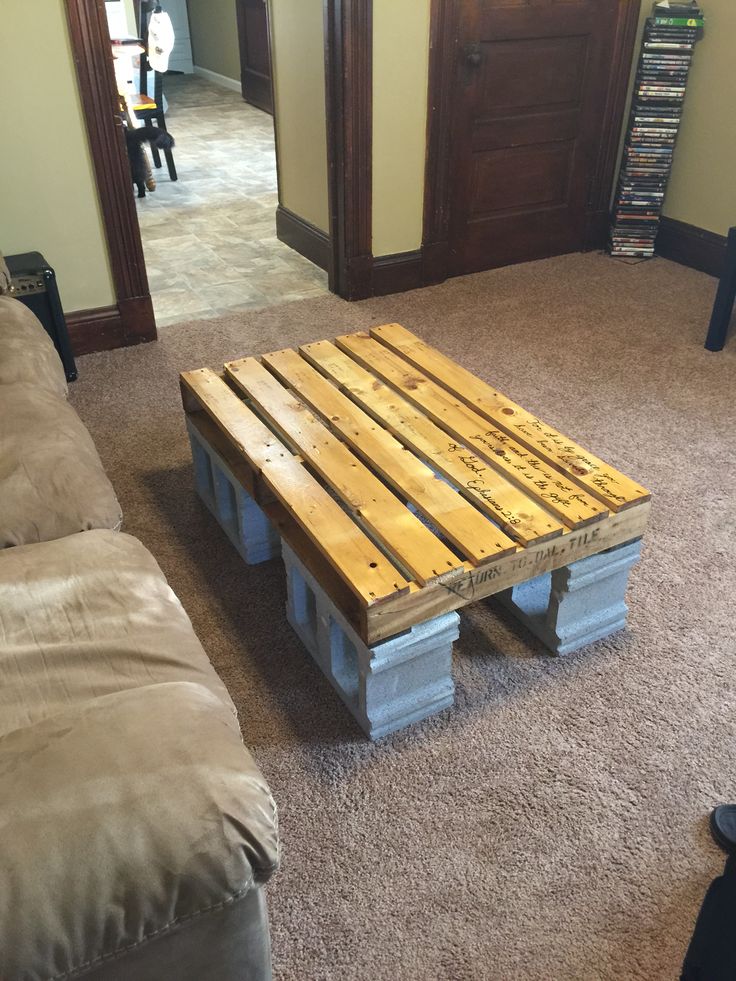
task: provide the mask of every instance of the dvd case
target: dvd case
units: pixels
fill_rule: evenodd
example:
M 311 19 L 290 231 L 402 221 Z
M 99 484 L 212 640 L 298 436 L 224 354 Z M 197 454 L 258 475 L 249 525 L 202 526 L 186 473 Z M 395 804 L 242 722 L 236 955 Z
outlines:
M 643 39 L 634 85 L 631 110 L 612 216 L 609 250 L 613 256 L 649 257 L 653 254 L 666 187 L 671 168 L 694 47 L 701 36 L 704 23 L 703 13 L 698 3 L 669 0 L 654 2 L 652 14 L 645 23 Z

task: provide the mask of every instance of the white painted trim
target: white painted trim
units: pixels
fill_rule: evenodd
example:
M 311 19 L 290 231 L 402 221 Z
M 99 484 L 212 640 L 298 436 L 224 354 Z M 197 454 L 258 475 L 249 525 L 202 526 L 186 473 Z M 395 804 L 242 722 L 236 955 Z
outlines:
M 236 92 L 241 93 L 241 82 L 197 65 L 194 65 L 193 69 L 194 73 L 202 76 L 212 83 Z

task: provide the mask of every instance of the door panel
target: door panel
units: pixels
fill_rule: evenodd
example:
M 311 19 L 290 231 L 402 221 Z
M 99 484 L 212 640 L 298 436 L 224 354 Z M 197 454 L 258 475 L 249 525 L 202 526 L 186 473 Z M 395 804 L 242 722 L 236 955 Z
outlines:
M 241 66 L 241 84 L 243 99 L 273 115 L 273 98 L 272 93 L 270 43 L 266 0 L 236 0 L 236 4 Z
M 558 38 L 541 38 L 513 41 L 487 42 L 482 45 L 482 59 L 479 100 L 483 112 L 507 110 L 579 105 L 587 57 L 587 39 L 583 37 L 562 37 Z M 535 66 L 535 72 L 528 72 L 531 64 Z
M 473 221 L 498 212 L 561 204 L 567 199 L 570 159 L 575 145 L 571 142 L 556 142 L 542 145 L 511 147 L 475 154 L 473 190 L 470 206 Z
M 597 165 L 618 19 L 625 0 L 459 0 L 459 61 L 455 82 L 451 164 L 450 273 L 458 274 L 584 248 L 592 181 Z

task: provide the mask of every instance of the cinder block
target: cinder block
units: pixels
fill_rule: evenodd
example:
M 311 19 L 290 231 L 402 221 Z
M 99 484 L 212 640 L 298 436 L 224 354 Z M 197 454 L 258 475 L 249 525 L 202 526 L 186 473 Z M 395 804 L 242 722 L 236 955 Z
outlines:
M 223 459 L 187 420 L 187 427 L 192 451 L 196 489 L 201 498 L 226 533 L 232 543 L 247 563 L 252 565 L 280 556 L 281 538 L 261 509 L 236 479 Z
M 452 678 L 452 645 L 459 635 L 459 616 L 451 612 L 416 626 L 409 631 L 370 647 L 364 643 L 288 545 L 284 541 L 282 551 L 287 574 L 287 619 L 305 646 L 367 735 L 374 740 L 449 707 L 455 698 Z
M 625 626 L 628 608 L 625 602 L 625 594 L 630 570 L 641 556 L 641 538 L 589 557 L 496 594 L 495 598 L 511 611 L 555 654 L 564 655 L 603 638 Z

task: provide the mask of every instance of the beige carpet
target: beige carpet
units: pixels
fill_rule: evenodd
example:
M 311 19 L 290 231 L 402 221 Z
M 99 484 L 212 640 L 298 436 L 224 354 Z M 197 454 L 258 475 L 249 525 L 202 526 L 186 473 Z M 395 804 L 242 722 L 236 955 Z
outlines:
M 708 836 L 706 816 L 713 803 L 736 799 L 734 594 L 736 585 L 734 517 L 736 336 L 720 355 L 701 348 L 716 281 L 661 259 L 633 266 L 592 254 L 563 257 L 459 279 L 431 289 L 351 305 L 328 297 L 163 329 L 158 344 L 84 357 L 71 397 L 93 434 L 123 505 L 126 527 L 152 550 L 190 614 L 197 632 L 238 705 L 245 736 L 274 790 L 282 820 L 284 866 L 269 888 L 276 978 L 292 981 L 602 981 L 675 979 L 707 884 L 722 868 L 721 855 Z M 455 657 L 455 708 L 376 745 L 368 744 L 283 619 L 284 577 L 280 562 L 247 569 L 194 495 L 176 373 L 392 320 L 400 321 L 652 489 L 655 509 L 643 559 L 631 577 L 629 629 L 566 659 L 554 659 L 506 616 L 482 604 L 464 612 Z

